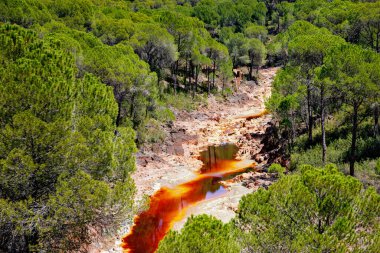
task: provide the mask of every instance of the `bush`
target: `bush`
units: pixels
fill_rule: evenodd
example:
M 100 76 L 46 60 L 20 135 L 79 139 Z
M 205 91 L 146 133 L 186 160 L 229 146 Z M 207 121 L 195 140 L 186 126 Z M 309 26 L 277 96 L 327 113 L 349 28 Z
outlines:
M 163 124 L 157 120 L 151 119 L 145 124 L 144 124 L 138 129 L 137 134 L 137 138 L 138 144 L 149 143 L 156 143 L 163 142 L 166 136 L 166 133 L 161 124 Z
M 166 253 L 170 252 L 185 253 L 195 252 L 200 253 L 229 253 L 240 252 L 238 245 L 234 239 L 230 224 L 224 224 L 219 220 L 211 216 L 205 215 L 195 216 L 197 217 L 192 216 L 189 218 L 181 232 L 171 231 L 160 244 L 157 253 Z
M 372 187 L 365 190 L 358 179 L 346 176 L 337 170 L 335 166 L 329 165 L 324 168 L 318 168 L 308 165 L 300 168 L 298 173 L 288 176 L 284 176 L 267 190 L 261 189 L 255 193 L 244 196 L 240 202 L 235 225 L 239 229 L 238 240 L 242 242 L 243 252 L 357 252 L 376 252 L 376 242 L 379 238 L 376 234 L 380 227 L 379 217 L 380 209 L 380 197 Z M 358 228 L 362 231 L 367 232 L 358 232 Z
M 376 162 L 375 171 L 379 176 L 380 174 L 380 158 L 378 158 Z
M 296 149 L 291 155 L 291 168 L 294 169 L 298 166 L 305 164 L 309 164 L 315 166 L 323 166 L 322 159 L 322 149 L 321 145 L 315 145 L 309 149 L 301 151 Z M 326 162 L 329 163 L 340 164 L 345 162 L 347 155 L 349 151 L 350 143 L 350 139 L 348 138 L 346 139 L 338 139 L 332 142 L 328 145 L 327 150 Z
M 283 167 L 279 164 L 273 163 L 273 165 L 272 163 L 268 169 L 268 173 L 278 173 L 279 175 L 283 175 L 284 173 L 285 171 L 286 173 L 286 168 Z
M 380 176 L 376 171 L 377 160 L 372 160 L 368 159 L 370 160 L 359 161 L 361 162 L 356 163 L 355 167 L 356 171 L 356 178 L 358 178 L 363 184 L 365 188 L 370 187 L 370 186 L 375 187 L 375 188 L 379 194 L 380 192 Z M 348 173 L 349 169 L 349 164 L 345 164 L 341 166 L 344 167 L 344 171 Z
M 200 94 L 196 94 L 194 98 L 194 99 L 188 94 L 180 93 L 182 92 L 177 92 L 177 94 L 164 94 L 163 97 L 162 102 L 164 102 L 167 106 L 175 108 L 179 110 L 183 110 L 190 111 L 194 110 L 198 108 L 198 106 L 203 105 L 207 103 L 207 94 L 204 95 Z
M 135 189 L 129 174 L 135 169 L 135 159 L 133 155 L 136 151 L 134 130 L 129 127 L 116 127 L 118 109 L 112 88 L 105 85 L 92 75 L 76 76 L 78 71 L 73 57 L 55 40 L 42 39 L 35 33 L 17 26 L 0 24 L 1 75 L 4 81 L 0 85 L 0 236 L 0 252 L 64 252 L 77 251 L 92 241 L 96 228 L 98 237 L 105 231 L 116 230 L 119 220 L 125 220 L 132 210 Z

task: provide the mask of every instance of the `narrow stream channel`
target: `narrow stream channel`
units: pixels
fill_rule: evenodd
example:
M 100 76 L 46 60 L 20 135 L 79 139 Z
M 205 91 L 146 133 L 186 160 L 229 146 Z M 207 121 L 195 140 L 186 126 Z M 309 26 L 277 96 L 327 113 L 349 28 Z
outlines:
M 173 188 L 163 187 L 154 194 L 150 199 L 150 207 L 135 218 L 133 226 L 130 233 L 123 238 L 122 245 L 124 252 L 135 253 L 153 253 L 157 248 L 160 241 L 172 227 L 175 222 L 179 221 L 185 216 L 187 208 L 203 201 L 222 196 L 227 191 L 219 182 L 228 178 L 235 174 L 243 172 L 254 166 L 254 162 L 250 160 L 238 160 L 234 158 L 239 148 L 232 144 L 227 144 L 219 146 L 211 146 L 205 151 L 201 152 L 200 158 L 204 164 L 193 180 L 178 185 Z

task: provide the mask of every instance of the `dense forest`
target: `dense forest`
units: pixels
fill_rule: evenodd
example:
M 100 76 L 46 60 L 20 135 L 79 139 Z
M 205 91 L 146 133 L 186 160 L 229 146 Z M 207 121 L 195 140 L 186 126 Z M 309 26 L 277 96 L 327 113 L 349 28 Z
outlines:
M 291 161 L 286 170 L 276 163 L 269 168 L 278 172 L 278 182 L 269 187 L 243 197 L 235 218 L 228 224 L 206 215 L 190 218 L 181 232 L 170 232 L 161 243 L 157 252 L 379 252 L 380 241 L 380 2 L 375 0 L 164 0 L 0 0 L 0 252 L 72 252 L 85 251 L 84 245 L 90 244 L 93 234 L 106 234 L 118 229 L 122 221 L 132 217 L 136 211 L 134 200 L 135 188 L 131 175 L 135 169 L 135 152 L 146 143 L 159 142 L 166 138 L 161 126 L 175 119 L 172 109 L 191 110 L 204 103 L 209 95 L 226 97 L 235 90 L 233 69 L 246 69 L 243 79 L 257 82 L 260 67 L 281 66 L 273 84 L 272 96 L 265 104 L 275 118 L 283 155 Z

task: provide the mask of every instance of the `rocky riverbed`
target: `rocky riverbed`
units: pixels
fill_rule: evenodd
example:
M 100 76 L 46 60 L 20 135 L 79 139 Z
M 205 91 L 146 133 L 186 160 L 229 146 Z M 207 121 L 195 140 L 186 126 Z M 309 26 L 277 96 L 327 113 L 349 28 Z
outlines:
M 143 147 L 136 156 L 137 168 L 133 176 L 137 189 L 137 201 L 142 199 L 144 195 L 151 195 L 162 187 L 171 187 L 192 180 L 195 176 L 195 172 L 201 168 L 202 163 L 199 159 L 199 154 L 209 146 L 227 143 L 235 144 L 239 149 L 237 159 L 251 159 L 256 161 L 255 170 L 241 174 L 221 183 L 229 190 L 224 195 L 213 199 L 201 202 L 187 210 L 185 217 L 174 225 L 173 229 L 180 229 L 188 216 L 206 213 L 212 215 L 225 222 L 234 217 L 239 201 L 243 195 L 254 191 L 261 187 L 267 187 L 275 180 L 274 176 L 265 172 L 268 163 L 277 162 L 285 165 L 286 161 L 282 160 L 280 146 L 276 137 L 277 133 L 273 126 L 272 117 L 265 109 L 265 100 L 271 95 L 271 84 L 278 68 L 261 69 L 258 85 L 253 82 L 242 82 L 237 92 L 221 102 L 212 96 L 209 97 L 207 105 L 199 108 L 195 111 L 190 112 L 182 111 L 175 111 L 176 119 L 172 124 L 168 124 L 165 129 L 168 133 L 164 143 L 158 143 Z M 115 246 L 105 252 L 120 252 L 122 248 L 118 246 L 121 241 L 122 236 L 128 232 L 129 226 L 125 225 L 116 238 Z M 92 252 L 103 252 L 98 250 Z M 97 248 L 102 248 L 100 244 Z
M 243 159 L 255 159 L 260 166 L 265 165 L 269 158 L 265 153 L 261 152 L 269 138 L 266 136 L 272 132 L 272 115 L 265 113 L 265 99 L 271 95 L 271 84 L 278 68 L 269 68 L 260 71 L 259 86 L 252 82 L 243 82 L 236 93 L 223 101 L 217 101 L 212 95 L 208 101 L 208 105 L 192 112 L 180 111 L 175 111 L 176 120 L 165 128 L 169 134 L 164 143 L 157 143 L 143 148 L 137 155 L 137 169 L 133 176 L 138 190 L 138 198 L 145 194 L 150 195 L 162 186 L 176 185 L 193 177 L 193 172 L 199 170 L 202 164 L 198 158 L 201 151 L 212 145 L 219 145 L 225 143 L 233 143 L 239 147 L 238 158 Z

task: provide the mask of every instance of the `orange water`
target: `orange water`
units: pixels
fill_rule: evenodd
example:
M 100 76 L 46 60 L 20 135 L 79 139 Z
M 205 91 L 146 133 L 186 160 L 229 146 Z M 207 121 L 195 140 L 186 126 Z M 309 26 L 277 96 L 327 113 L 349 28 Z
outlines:
M 269 114 L 269 111 L 265 109 L 265 110 L 262 111 L 258 113 L 243 115 L 238 116 L 235 118 L 250 120 L 262 117 L 263 116 Z
M 227 190 L 219 184 L 219 181 L 229 176 L 246 170 L 254 165 L 253 161 L 247 160 L 240 161 L 233 158 L 238 149 L 233 145 L 223 145 L 216 147 L 209 147 L 207 151 L 201 153 L 201 159 L 204 165 L 194 179 L 188 182 L 178 185 L 173 188 L 163 187 L 154 194 L 150 199 L 150 205 L 149 209 L 136 216 L 130 233 L 123 238 L 122 246 L 125 252 L 136 253 L 153 253 L 157 248 L 159 243 L 171 228 L 175 222 L 181 220 L 184 216 L 188 207 L 205 200 L 223 195 Z

